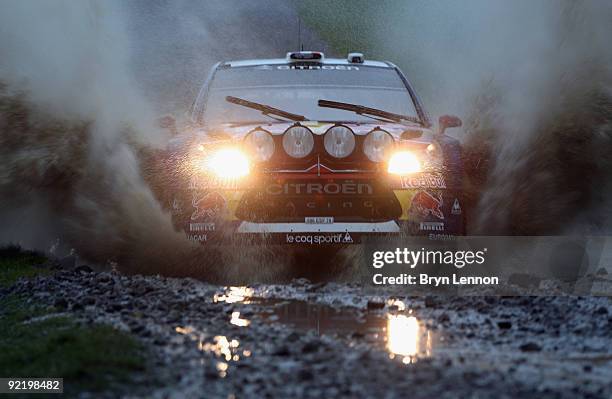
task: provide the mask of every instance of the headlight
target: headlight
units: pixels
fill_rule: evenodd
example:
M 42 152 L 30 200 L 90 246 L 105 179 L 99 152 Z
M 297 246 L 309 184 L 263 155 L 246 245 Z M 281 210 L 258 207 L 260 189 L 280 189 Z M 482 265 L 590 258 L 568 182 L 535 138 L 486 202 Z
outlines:
M 392 155 L 389 161 L 387 169 L 389 173 L 401 175 L 419 172 L 421 171 L 421 163 L 417 157 L 412 152 L 406 151 L 399 151 Z
M 246 155 L 237 149 L 229 148 L 224 149 L 220 149 L 212 153 L 205 162 L 206 169 L 220 178 L 225 179 L 239 178 L 248 175 L 250 171 L 249 161 Z
M 274 153 L 275 147 L 274 139 L 272 137 L 269 133 L 263 130 L 258 129 L 249 133 L 244 139 L 247 150 L 252 153 L 254 158 L 259 161 L 266 161 L 270 159 Z
M 329 154 L 337 158 L 344 158 L 351 154 L 355 147 L 355 138 L 353 132 L 348 127 L 342 126 L 334 126 L 325 133 L 324 140 L 324 147 Z
M 293 126 L 284 133 L 282 141 L 283 147 L 287 154 L 295 158 L 303 158 L 312 152 L 314 145 L 314 137 L 310 130 L 302 126 Z
M 376 129 L 367 134 L 363 144 L 363 150 L 366 156 L 373 162 L 381 162 L 387 159 L 394 145 L 394 138 L 388 133 L 381 129 Z

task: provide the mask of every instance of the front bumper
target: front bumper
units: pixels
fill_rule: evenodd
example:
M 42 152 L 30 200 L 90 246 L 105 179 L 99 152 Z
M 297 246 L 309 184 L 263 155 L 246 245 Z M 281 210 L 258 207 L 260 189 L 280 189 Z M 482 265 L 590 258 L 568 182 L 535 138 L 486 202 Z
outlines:
M 341 178 L 318 177 L 301 180 L 271 179 L 253 188 L 204 186 L 192 183 L 183 205 L 183 220 L 178 227 L 184 230 L 190 240 L 203 243 L 224 242 L 274 242 L 288 244 L 349 244 L 359 242 L 363 236 L 397 235 L 426 236 L 433 238 L 463 234 L 462 196 L 459 188 L 447 184 L 443 175 L 423 174 L 406 179 L 387 180 L 381 179 L 358 179 L 353 176 Z M 325 191 L 326 184 L 337 192 L 303 192 L 310 187 Z M 288 187 L 302 191 L 296 193 L 288 192 Z M 262 187 L 275 188 L 266 192 Z

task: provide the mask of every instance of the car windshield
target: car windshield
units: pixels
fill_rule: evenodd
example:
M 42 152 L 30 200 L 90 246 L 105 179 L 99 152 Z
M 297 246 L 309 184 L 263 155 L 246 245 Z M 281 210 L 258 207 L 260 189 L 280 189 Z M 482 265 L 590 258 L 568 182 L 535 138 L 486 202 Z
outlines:
M 391 68 L 344 65 L 327 65 L 314 69 L 310 65 L 307 69 L 286 65 L 258 65 L 260 66 L 223 68 L 217 70 L 211 83 L 203 115 L 196 116 L 208 125 L 216 125 L 224 123 L 267 123 L 275 120 L 263 114 L 260 110 L 245 107 L 226 101 L 227 95 L 276 108 L 286 112 L 305 116 L 308 120 L 325 121 L 372 122 L 372 117 L 340 109 L 320 107 L 317 101 L 321 99 L 356 104 L 399 114 L 417 117 L 417 113 L 409 93 L 397 72 Z

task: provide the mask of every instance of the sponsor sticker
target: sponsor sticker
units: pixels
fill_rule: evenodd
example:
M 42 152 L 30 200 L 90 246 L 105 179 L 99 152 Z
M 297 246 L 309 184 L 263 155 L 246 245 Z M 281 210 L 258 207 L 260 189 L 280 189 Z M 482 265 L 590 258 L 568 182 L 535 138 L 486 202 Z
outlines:
M 451 214 L 455 215 L 459 215 L 463 212 L 462 211 L 461 207 L 457 198 L 455 198 L 451 210 Z
M 357 183 L 349 181 L 338 183 L 334 182 L 328 183 L 313 183 L 309 182 L 305 183 L 301 182 L 280 184 L 276 183 L 267 185 L 265 189 L 267 194 L 272 195 L 293 195 L 306 194 L 310 195 L 317 194 L 338 195 L 336 194 L 349 195 L 364 194 L 369 195 L 373 194 L 373 188 L 371 184 L 367 183 Z
M 420 230 L 425 231 L 444 231 L 444 223 L 440 222 L 420 222 Z
M 238 183 L 236 179 L 221 179 L 214 176 L 209 176 L 205 177 L 191 177 L 188 187 L 189 190 L 206 190 L 213 189 L 230 190 L 234 190 L 238 189 Z
M 332 217 L 305 217 L 305 223 L 308 224 L 333 224 L 334 222 L 334 218 Z
M 348 232 L 347 231 L 343 238 L 342 242 L 345 243 L 353 243 L 353 239 L 352 238 Z
M 190 223 L 190 231 L 193 232 L 202 232 L 215 231 L 215 223 Z
M 337 65 L 322 65 L 300 64 L 294 65 L 278 65 L 275 69 L 282 70 L 329 70 L 358 71 L 359 67 L 355 66 Z
M 443 204 L 442 196 L 438 194 L 436 195 L 430 193 L 426 191 L 420 191 L 414 195 L 410 208 L 410 213 L 415 214 L 421 217 L 421 218 L 425 218 L 431 215 L 443 220 L 444 218 L 441 208 Z
M 191 220 L 208 219 L 213 218 L 223 211 L 226 206 L 226 202 L 224 198 L 220 193 L 216 192 L 209 192 L 204 195 L 198 199 L 197 197 L 194 197 L 192 205 L 196 210 L 192 213 Z
M 354 241 L 350 234 L 347 232 L 345 233 L 323 234 L 315 234 L 311 233 L 305 234 L 296 233 L 290 234 L 286 234 L 286 243 L 295 244 L 308 244 L 312 245 L 335 244 L 349 244 L 354 242 Z
M 445 181 L 444 176 L 438 174 L 426 173 L 421 174 L 406 176 L 401 176 L 401 187 L 406 189 L 419 188 L 446 189 L 447 187 Z
M 189 241 L 202 242 L 208 241 L 207 240 L 207 234 L 196 234 L 192 235 L 188 235 L 187 237 Z

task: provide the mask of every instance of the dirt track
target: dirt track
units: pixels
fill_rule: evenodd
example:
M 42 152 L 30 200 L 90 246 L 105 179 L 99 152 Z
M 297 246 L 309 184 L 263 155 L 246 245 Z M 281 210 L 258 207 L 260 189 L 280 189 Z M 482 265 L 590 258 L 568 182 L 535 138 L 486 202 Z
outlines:
M 612 393 L 612 303 L 609 298 L 541 297 L 472 297 L 464 298 L 371 296 L 356 285 L 329 283 L 312 284 L 305 280 L 295 280 L 291 285 L 224 288 L 193 280 L 135 276 L 129 277 L 107 272 L 93 272 L 85 266 L 79 271 L 59 271 L 55 275 L 17 283 L 10 291 L 30 294 L 33 299 L 71 313 L 85 323 L 98 321 L 112 324 L 135 334 L 151 351 L 149 369 L 138 388 L 126 387 L 125 394 L 140 397 L 293 397 L 405 397 L 409 391 L 412 397 L 463 397 L 473 395 L 485 397 L 610 397 Z

